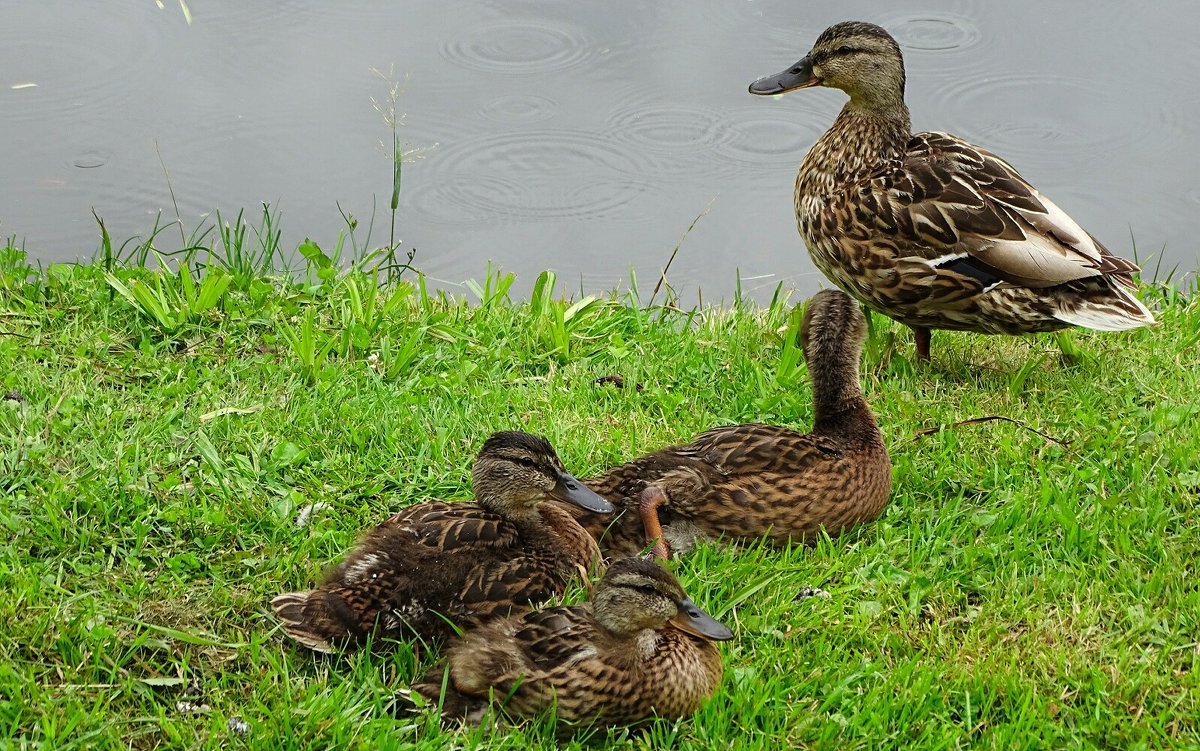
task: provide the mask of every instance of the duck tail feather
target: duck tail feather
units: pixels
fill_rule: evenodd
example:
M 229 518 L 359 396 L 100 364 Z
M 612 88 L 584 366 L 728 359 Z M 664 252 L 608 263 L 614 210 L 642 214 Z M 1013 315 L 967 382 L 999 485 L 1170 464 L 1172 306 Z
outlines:
M 1118 285 L 1110 284 L 1105 291 L 1108 294 L 1086 297 L 1060 306 L 1055 315 L 1059 320 L 1081 327 L 1104 331 L 1122 331 L 1156 324 L 1156 320 L 1150 310 L 1130 291 Z
M 291 592 L 278 595 L 270 602 L 286 633 L 298 643 L 312 650 L 323 653 L 331 653 L 335 651 L 331 639 L 339 630 L 344 633 L 346 629 L 336 629 L 328 611 L 325 594 L 318 590 L 303 592 Z

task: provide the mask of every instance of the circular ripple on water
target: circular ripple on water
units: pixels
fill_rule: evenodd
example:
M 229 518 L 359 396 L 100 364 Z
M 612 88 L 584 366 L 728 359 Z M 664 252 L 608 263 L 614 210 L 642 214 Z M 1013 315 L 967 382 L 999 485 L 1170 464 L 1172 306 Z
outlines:
M 441 53 L 449 61 L 467 68 L 491 72 L 534 73 L 563 70 L 587 63 L 595 57 L 598 50 L 586 34 L 577 28 L 560 26 L 526 19 L 484 24 L 465 31 L 459 38 L 443 43 Z
M 220 3 L 204 9 L 202 23 L 220 31 L 224 37 L 239 42 L 252 40 L 261 47 L 264 30 L 269 29 L 271 34 L 288 39 L 302 38 L 313 33 L 313 17 L 319 12 L 332 24 L 334 16 L 346 16 L 348 9 L 353 7 L 353 3 L 333 3 L 317 6 L 306 0 L 276 0 L 270 3 L 245 2 L 241 3 Z M 228 57 L 239 59 L 240 55 L 229 55 Z
M 492 135 L 446 144 L 430 154 L 425 166 L 430 171 L 427 181 L 436 185 L 414 198 L 414 205 L 431 219 L 462 223 L 516 219 L 596 218 L 631 211 L 630 203 L 653 188 L 636 176 L 645 171 L 644 165 L 622 148 L 596 134 L 582 131 L 538 130 Z
M 635 174 L 641 171 L 639 163 L 619 145 L 606 141 L 602 135 L 584 131 L 547 129 L 495 134 L 444 144 L 429 159 L 436 159 L 437 169 L 450 173 L 495 174 L 534 180 L 556 175 L 571 177 L 609 173 Z
M 974 46 L 980 42 L 982 35 L 976 24 L 967 18 L 948 15 L 941 16 L 913 14 L 904 14 L 881 18 L 880 22 L 893 36 L 904 50 L 943 51 L 965 49 Z
M 413 209 L 425 219 L 437 223 L 462 227 L 475 227 L 498 224 L 511 224 L 529 221 L 587 220 L 606 218 L 634 219 L 643 217 L 649 204 L 645 198 L 657 188 L 648 182 L 631 178 L 603 178 L 581 181 L 570 186 L 559 182 L 538 184 L 493 176 L 462 175 L 443 176 L 433 183 L 427 183 L 411 191 L 408 199 Z
M 117 109 L 130 96 L 129 92 L 141 88 L 153 67 L 150 63 L 156 49 L 155 41 L 136 30 L 113 31 L 116 38 L 129 40 L 129 44 L 103 45 L 90 40 L 85 43 L 74 37 L 56 37 L 49 35 L 35 39 L 22 39 L 19 44 L 10 40 L 8 34 L 0 34 L 0 47 L 15 47 L 21 49 L 20 60 L 6 69 L 0 83 L 0 106 L 9 121 L 36 121 L 56 117 L 66 117 L 78 120 L 95 120 L 98 115 Z M 95 29 L 95 39 L 106 38 L 105 25 L 98 20 Z M 12 89 L 30 83 L 37 84 L 32 87 Z
M 77 154 L 69 160 L 69 164 L 75 168 L 84 169 L 95 169 L 104 166 L 110 162 L 113 157 L 112 152 L 106 149 L 98 148 L 84 150 Z
M 606 132 L 626 150 L 652 163 L 655 174 L 689 175 L 713 172 L 713 151 L 727 135 L 721 126 L 721 120 L 717 113 L 685 105 L 641 103 L 623 107 L 611 114 L 606 123 Z
M 795 171 L 804 155 L 813 144 L 828 128 L 833 120 L 833 116 L 812 110 L 789 109 L 785 112 L 769 115 L 758 114 L 748 115 L 745 109 L 723 119 L 721 126 L 723 137 L 715 146 L 714 155 L 726 165 L 740 166 L 747 165 L 789 172 Z
M 491 100 L 481 108 L 480 114 L 491 120 L 508 124 L 521 124 L 539 122 L 553 117 L 559 105 L 554 100 L 534 95 L 506 95 Z
M 488 196 L 497 195 L 514 195 L 522 192 L 522 186 L 514 181 L 488 176 L 459 176 L 443 175 L 436 178 L 430 178 L 402 191 L 402 201 L 408 205 L 420 216 L 433 223 L 463 227 L 478 227 L 496 223 L 502 220 L 486 205 L 492 201 Z M 486 200 L 478 200 L 483 195 Z
M 945 130 L 967 138 L 1010 162 L 1019 170 L 1035 164 L 1056 168 L 1068 168 L 1141 143 L 1155 128 L 1156 112 L 1144 109 L 1132 110 L 1126 106 L 1119 92 L 1089 81 L 1042 74 L 1015 74 L 980 80 L 975 77 L 950 82 L 938 88 L 933 96 Z

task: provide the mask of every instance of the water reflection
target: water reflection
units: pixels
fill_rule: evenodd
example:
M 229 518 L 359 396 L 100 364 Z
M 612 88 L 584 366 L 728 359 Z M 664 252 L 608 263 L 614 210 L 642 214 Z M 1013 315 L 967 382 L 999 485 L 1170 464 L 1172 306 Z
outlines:
M 89 256 L 99 241 L 89 210 L 96 207 L 117 239 L 147 231 L 158 211 L 175 216 L 163 168 L 168 168 L 183 220 L 190 228 L 215 207 L 230 213 L 268 201 L 282 209 L 285 246 L 307 235 L 329 244 L 344 227 L 338 203 L 365 226 L 374 210 L 377 242 L 390 183 L 389 132 L 370 100 L 385 97 L 387 86 L 373 71 L 391 67 L 403 78 L 404 148 L 426 147 L 424 158 L 406 165 L 397 230 L 422 267 L 450 282 L 480 275 L 488 258 L 519 274 L 525 286 L 545 267 L 589 292 L 627 284 L 630 268 L 648 286 L 697 213 L 711 207 L 687 238 L 671 272 L 677 289 L 703 289 L 706 300 L 731 296 L 738 270 L 762 300 L 779 280 L 811 292 L 821 281 L 802 249 L 791 212 L 792 176 L 806 148 L 828 127 L 845 97 L 830 90 L 765 101 L 746 94 L 748 81 L 798 59 L 825 25 L 859 17 L 888 27 L 905 48 L 914 126 L 956 133 L 1000 154 L 1117 253 L 1131 255 L 1131 229 L 1142 257 L 1166 247 L 1166 265 L 1200 266 L 1194 238 L 1200 231 L 1192 164 L 1199 145 L 1200 101 L 1192 84 L 1200 6 L 1180 0 L 1140 6 L 1101 1 L 1082 9 L 1031 2 L 986 5 L 978 0 L 933 0 L 889 5 L 854 0 L 827 9 L 787 0 L 712 0 L 570 5 L 542 0 L 415 0 L 401 4 L 373 0 L 242 2 L 214 0 L 195 10 L 193 26 L 149 2 L 46 0 L 0 6 L 0 139 L 9 145 L 0 174 L 0 233 L 21 236 L 35 257 L 48 260 Z

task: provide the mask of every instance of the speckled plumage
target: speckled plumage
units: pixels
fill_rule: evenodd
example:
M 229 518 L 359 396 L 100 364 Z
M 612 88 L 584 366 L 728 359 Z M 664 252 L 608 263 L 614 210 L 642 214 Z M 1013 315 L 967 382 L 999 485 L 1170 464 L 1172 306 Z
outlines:
M 949 329 L 1004 334 L 1052 331 L 1075 325 L 1104 330 L 1121 330 L 1154 323 L 1153 316 L 1133 294 L 1135 264 L 1114 255 L 996 155 L 952 135 L 935 132 L 912 133 L 904 95 L 904 65 L 899 47 L 886 31 L 870 24 L 852 22 L 831 26 L 818 39 L 809 55 L 789 70 L 751 84 L 752 93 L 770 94 L 817 85 L 840 88 L 851 96 L 831 127 L 805 155 L 796 178 L 794 201 L 798 227 L 815 265 L 834 283 L 870 307 L 915 329 L 921 356 L 927 356 L 929 329 Z
M 666 500 L 657 510 L 666 544 L 675 552 L 687 552 L 698 539 L 757 539 L 766 536 L 773 542 L 810 541 L 823 527 L 831 536 L 879 516 L 891 490 L 891 465 L 881 433 L 859 387 L 858 363 L 867 329 L 859 305 L 842 292 L 829 290 L 818 293 L 809 303 L 800 333 L 814 394 L 814 428 L 807 435 L 784 427 L 758 424 L 731 425 L 707 431 L 688 444 L 669 447 L 638 458 L 584 482 L 621 509 L 612 518 L 571 511 L 597 537 L 606 556 L 634 555 L 646 547 L 646 532 L 638 512 L 639 497 L 651 484 L 661 490 Z
M 453 624 L 465 628 L 542 603 L 560 594 L 572 579 L 584 580 L 600 558 L 596 543 L 561 507 L 545 501 L 562 496 L 562 485 L 579 486 L 566 472 L 550 444 L 540 437 L 512 432 L 494 434 L 484 445 L 474 464 L 474 486 L 479 503 L 426 502 L 407 508 L 366 533 L 347 557 L 327 574 L 321 585 L 312 591 L 281 594 L 271 602 L 287 633 L 301 644 L 321 652 L 359 644 L 369 636 L 438 641 L 454 633 Z
M 625 559 L 615 562 L 595 590 L 591 602 L 571 607 L 557 607 L 496 621 L 468 633 L 447 651 L 446 666 L 436 668 L 412 688 L 434 702 L 443 699 L 442 710 L 445 717 L 478 720 L 493 698 L 510 718 L 533 717 L 554 708 L 561 730 L 570 731 L 579 727 L 636 724 L 654 717 L 677 718 L 692 715 L 715 690 L 723 674 L 722 658 L 711 640 L 733 638 L 731 633 L 693 605 L 673 576 L 650 560 Z

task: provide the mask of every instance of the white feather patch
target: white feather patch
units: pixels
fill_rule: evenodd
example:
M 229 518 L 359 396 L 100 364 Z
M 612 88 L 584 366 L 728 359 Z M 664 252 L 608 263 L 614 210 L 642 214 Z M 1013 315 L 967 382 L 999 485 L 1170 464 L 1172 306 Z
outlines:
M 951 253 L 929 259 L 925 259 L 925 262 L 936 268 L 968 257 L 970 253 L 962 252 L 957 253 Z
M 345 572 L 345 578 L 346 582 L 351 584 L 364 581 L 378 575 L 372 571 L 379 566 L 381 562 L 380 557 L 374 553 L 369 553 L 364 555 L 348 567 Z
M 1128 304 L 1132 304 L 1138 311 L 1136 315 L 1115 306 L 1085 301 L 1072 310 L 1059 310 L 1054 316 L 1060 320 L 1078 326 L 1101 331 L 1120 331 L 1156 324 L 1154 316 L 1135 296 L 1122 289 L 1115 288 L 1111 291 Z
M 648 659 L 654 655 L 660 641 L 660 636 L 654 629 L 644 629 L 636 636 L 636 649 L 639 656 L 644 659 Z

